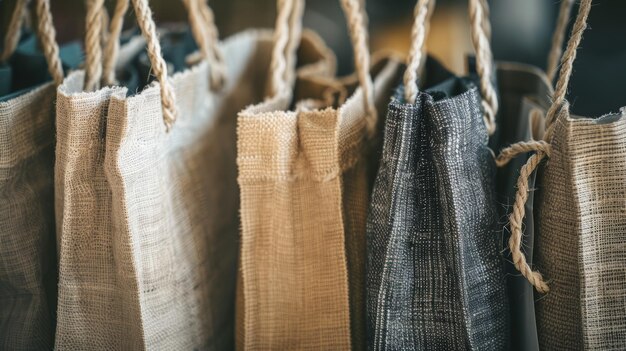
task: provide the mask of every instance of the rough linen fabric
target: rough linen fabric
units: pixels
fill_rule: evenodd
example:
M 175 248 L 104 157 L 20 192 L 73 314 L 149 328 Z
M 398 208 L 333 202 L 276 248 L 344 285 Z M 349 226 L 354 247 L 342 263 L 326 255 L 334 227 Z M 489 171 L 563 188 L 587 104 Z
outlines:
M 539 193 L 539 237 L 536 244 L 538 270 L 549 280 L 550 292 L 537 301 L 537 318 L 540 347 L 547 350 L 560 349 L 623 350 L 626 342 L 626 193 L 626 117 L 622 111 L 597 118 L 572 117 L 565 106 L 560 112 L 555 123 L 551 155 L 543 170 L 542 188 Z
M 544 72 L 532 66 L 517 63 L 499 62 L 497 71 L 500 106 L 498 118 L 499 142 L 497 153 L 503 148 L 520 141 L 542 140 L 544 128 L 543 114 L 550 104 L 549 98 L 552 94 L 552 88 Z M 496 180 L 496 189 L 502 241 L 502 246 L 506 255 L 506 280 L 511 312 L 511 349 L 523 351 L 539 350 L 535 314 L 535 305 L 534 288 L 517 270 L 513 265 L 509 250 L 509 230 L 506 225 L 511 208 L 515 199 L 516 187 L 520 169 L 525 164 L 531 153 L 514 158 L 505 166 L 498 169 Z M 533 265 L 534 227 L 533 203 L 534 192 L 530 191 L 528 195 L 524 220 L 524 230 L 522 246 L 528 263 Z M 529 178 L 529 186 L 532 190 L 535 186 L 535 174 Z
M 369 194 L 368 164 L 377 156 L 371 157 L 375 141 L 366 138 L 366 125 L 362 91 L 358 88 L 340 108 L 310 109 L 303 107 L 295 111 L 287 111 L 291 94 L 284 92 L 262 104 L 250 107 L 239 114 L 238 129 L 238 162 L 241 193 L 242 234 L 238 303 L 237 348 L 241 350 L 338 350 L 363 349 L 365 341 L 364 300 L 365 223 Z M 377 104 L 382 114 L 387 103 L 391 87 L 396 83 L 400 67 L 396 61 L 382 61 L 374 80 Z
M 367 228 L 368 248 L 368 349 L 373 350 L 505 350 L 508 346 L 508 308 L 499 243 L 494 192 L 495 166 L 492 153 L 487 146 L 488 138 L 482 115 L 479 92 L 473 83 L 453 77 L 424 92 L 420 92 L 414 105 L 404 104 L 402 88 L 390 104 L 386 122 L 383 155 L 374 187 Z
M 155 83 L 133 97 L 126 97 L 126 88 L 106 88 L 90 93 L 82 92 L 83 72 L 77 72 L 69 76 L 59 90 L 58 113 L 57 211 L 60 254 L 59 307 L 56 349 L 207 350 L 231 350 L 234 346 L 234 306 L 239 226 L 238 217 L 239 202 L 236 173 L 236 115 L 239 110 L 263 98 L 272 46 L 272 34 L 268 31 L 245 31 L 222 43 L 228 77 L 224 88 L 216 93 L 209 89 L 209 66 L 205 61 L 172 77 L 179 116 L 170 131 L 166 131 L 163 121 L 159 87 Z M 314 45 L 312 62 L 324 61 L 327 48 Z
M 53 348 L 57 281 L 55 244 L 53 195 L 54 135 L 54 109 L 55 87 L 51 82 L 29 92 L 0 103 L 0 350 L 22 350 L 49 349 Z

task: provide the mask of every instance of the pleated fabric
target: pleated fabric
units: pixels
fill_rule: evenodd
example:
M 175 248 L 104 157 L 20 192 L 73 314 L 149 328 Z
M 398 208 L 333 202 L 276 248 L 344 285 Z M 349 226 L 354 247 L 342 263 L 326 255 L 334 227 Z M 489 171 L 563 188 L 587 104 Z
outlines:
M 503 350 L 509 347 L 508 307 L 497 226 L 497 210 L 495 204 L 495 165 L 481 111 L 480 92 L 471 80 L 459 78 L 450 78 L 418 94 L 415 104 L 405 104 L 403 88 L 399 88 L 389 107 L 385 128 L 383 153 L 373 192 L 367 226 L 368 260 L 368 350 Z

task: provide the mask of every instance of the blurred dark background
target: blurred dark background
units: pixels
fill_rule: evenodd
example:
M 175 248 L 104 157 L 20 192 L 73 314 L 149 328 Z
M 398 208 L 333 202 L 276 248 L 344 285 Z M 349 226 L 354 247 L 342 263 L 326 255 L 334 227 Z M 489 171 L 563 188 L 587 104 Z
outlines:
M 622 88 L 626 80 L 626 0 L 595 0 L 589 19 L 589 28 L 585 34 L 578 55 L 568 97 L 576 114 L 595 116 L 616 111 L 626 104 L 626 89 Z M 559 6 L 559 0 L 491 0 L 492 45 L 496 60 L 507 60 L 529 63 L 544 69 Z M 467 12 L 467 0 L 438 0 L 427 43 L 429 52 L 452 70 L 460 74 L 465 72 L 466 55 L 472 53 Z M 389 49 L 406 52 L 410 45 L 410 31 L 415 0 L 366 0 L 369 19 L 370 41 L 372 50 Z M 344 19 L 338 0 L 308 0 L 304 20 L 305 26 L 316 30 L 337 54 L 340 74 L 349 73 L 352 69 L 352 55 Z M 222 38 L 244 29 L 254 27 L 273 27 L 276 0 L 210 0 Z M 59 41 L 83 40 L 85 7 L 83 0 L 51 0 Z M 181 0 L 150 0 L 157 22 L 186 21 L 186 15 Z M 15 0 L 1 0 L 0 6 L 1 31 L 5 30 L 8 16 Z M 133 26 L 134 18 L 130 14 L 126 19 L 126 27 Z M 106 5 L 111 11 L 115 4 L 115 0 L 107 0 Z

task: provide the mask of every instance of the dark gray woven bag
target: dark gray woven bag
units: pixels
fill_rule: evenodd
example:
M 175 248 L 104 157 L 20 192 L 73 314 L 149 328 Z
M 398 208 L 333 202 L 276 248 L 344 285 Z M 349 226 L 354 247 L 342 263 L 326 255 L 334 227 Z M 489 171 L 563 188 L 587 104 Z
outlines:
M 499 254 L 494 189 L 495 164 L 487 145 L 487 136 L 480 108 L 480 95 L 474 83 L 454 77 L 420 95 L 415 105 L 403 104 L 402 90 L 389 106 L 386 125 L 383 156 L 374 188 L 368 221 L 368 321 L 371 349 L 505 349 L 508 344 L 508 315 L 501 258 Z
M 435 85 L 424 91 L 417 91 L 413 72 L 419 71 L 420 35 L 415 35 L 404 83 L 390 104 L 385 127 L 383 153 L 372 196 L 367 226 L 368 271 L 367 276 L 367 310 L 368 346 L 370 350 L 502 350 L 509 347 L 509 318 L 495 196 L 495 158 L 488 146 L 489 134 L 497 107 L 482 98 L 494 92 L 491 82 L 491 67 L 484 67 L 486 56 L 476 58 L 482 74 L 480 90 L 476 80 L 443 75 L 432 62 L 427 62 L 424 75 L 426 86 Z M 484 54 L 489 50 L 476 44 L 477 53 Z M 470 0 L 470 11 L 476 11 L 477 0 Z M 419 7 L 415 15 L 426 17 Z M 493 115 L 485 117 L 488 107 Z M 483 28 L 471 27 L 475 33 Z M 421 0 L 417 6 L 427 6 Z

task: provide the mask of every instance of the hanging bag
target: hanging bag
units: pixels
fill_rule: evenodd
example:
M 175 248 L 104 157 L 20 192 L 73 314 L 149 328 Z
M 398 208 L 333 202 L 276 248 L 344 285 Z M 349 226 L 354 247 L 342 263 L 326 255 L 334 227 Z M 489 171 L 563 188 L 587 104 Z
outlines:
M 503 264 L 499 249 L 494 185 L 495 165 L 492 153 L 488 147 L 489 134 L 494 132 L 497 101 L 491 79 L 491 55 L 485 28 L 483 8 L 478 0 L 469 0 L 472 37 L 477 56 L 477 67 L 480 83 L 468 78 L 452 77 L 421 91 L 417 88 L 417 74 L 423 61 L 428 12 L 432 11 L 433 2 L 421 0 L 416 4 L 413 40 L 404 81 L 390 104 L 386 122 L 383 155 L 374 187 L 367 226 L 368 260 L 367 292 L 368 350 L 431 350 L 506 350 L 509 344 L 508 306 L 504 283 Z
M 370 62 L 362 13 L 356 0 L 341 1 L 347 17 L 356 58 L 356 74 L 359 84 L 346 101 L 336 107 L 294 102 L 292 87 L 293 56 L 300 30 L 303 1 L 284 1 L 278 1 L 279 12 L 271 69 L 273 88 L 265 102 L 243 110 L 238 116 L 238 161 L 241 198 L 242 236 L 237 311 L 238 315 L 237 348 L 241 350 L 274 349 L 348 350 L 364 348 L 364 231 L 370 184 L 368 168 L 378 129 L 376 109 L 385 107 L 401 66 L 395 60 L 387 60 L 374 67 L 375 79 L 369 73 Z M 319 89 L 317 97 L 309 96 L 309 100 L 326 101 L 324 89 Z M 344 86 L 343 81 L 327 81 L 327 89 Z
M 623 244 L 626 240 L 626 215 L 624 211 L 626 148 L 626 120 L 623 113 L 612 113 L 596 118 L 571 116 L 569 105 L 565 98 L 573 64 L 591 6 L 591 0 L 582 0 L 561 62 L 561 67 L 551 105 L 545 117 L 546 130 L 543 140 L 527 145 L 512 145 L 508 157 L 512 157 L 518 152 L 536 151 L 521 169 L 517 185 L 518 191 L 510 218 L 511 232 L 519 239 L 511 241 L 510 246 L 516 267 L 542 295 L 536 301 L 538 337 L 540 349 L 558 349 L 619 350 L 626 344 L 626 312 L 624 303 L 626 292 L 623 288 L 626 284 L 626 252 Z M 539 182 L 540 186 L 535 202 L 537 207 L 535 253 L 535 271 L 528 265 L 520 247 L 521 223 L 525 215 L 524 207 L 529 189 L 527 179 L 540 164 Z
M 53 80 L 27 91 L 22 90 L 3 97 L 0 106 L 0 350 L 17 350 L 52 349 L 54 340 L 57 271 L 56 267 L 53 194 L 54 133 L 54 103 L 56 86 L 63 80 L 63 72 L 50 11 L 48 0 L 36 0 L 37 35 L 43 50 L 42 60 L 46 63 Z M 2 56 L 8 60 L 17 47 L 21 28 L 21 19 L 26 7 L 26 1 L 16 1 Z M 47 76 L 43 73 L 35 79 L 45 82 Z
M 259 101 L 264 95 L 271 44 L 266 31 L 249 31 L 238 34 L 218 45 L 210 10 L 203 1 L 185 0 L 195 38 L 200 48 L 199 63 L 170 77 L 160 49 L 147 0 L 133 0 L 132 4 L 144 38 L 156 81 L 135 96 L 128 96 L 124 87 L 107 87 L 92 91 L 100 80 L 101 54 L 90 38 L 101 31 L 93 19 L 103 5 L 89 2 L 87 21 L 87 69 L 70 74 L 58 91 L 58 132 L 56 176 L 57 219 L 60 257 L 59 305 L 56 347 L 60 349 L 207 349 L 226 350 L 234 348 L 234 307 L 238 233 L 238 198 L 235 161 L 235 133 L 236 113 L 247 105 Z M 328 50 L 312 50 L 312 62 L 319 61 Z

